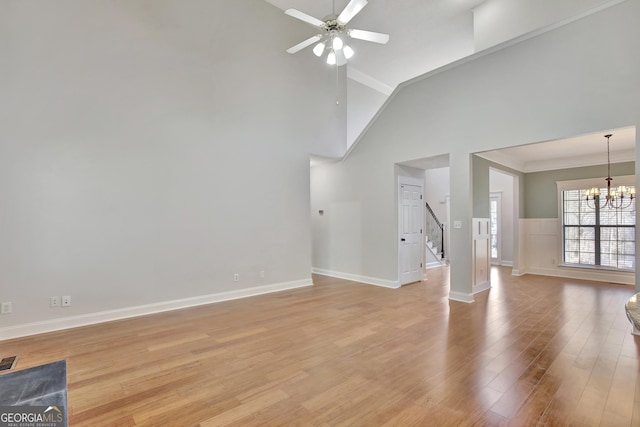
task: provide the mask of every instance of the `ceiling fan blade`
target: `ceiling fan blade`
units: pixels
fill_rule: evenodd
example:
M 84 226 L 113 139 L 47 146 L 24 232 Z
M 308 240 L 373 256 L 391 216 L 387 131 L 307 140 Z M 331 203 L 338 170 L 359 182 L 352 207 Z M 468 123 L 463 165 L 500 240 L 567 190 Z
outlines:
M 322 36 L 318 35 L 314 35 L 316 36 L 311 37 L 296 45 L 288 49 L 287 50 L 288 53 L 293 54 L 303 49 L 320 40 Z
M 386 34 L 380 33 L 362 30 L 351 29 L 346 32 L 350 37 L 371 42 L 382 44 L 386 44 L 389 40 L 390 35 Z
M 324 24 L 324 22 L 300 11 L 292 8 L 285 10 L 285 14 L 293 17 L 308 23 L 314 26 L 318 27 L 322 27 Z
M 368 0 L 351 0 L 343 10 L 337 18 L 338 21 L 344 24 L 346 24 L 357 14 L 368 4 Z

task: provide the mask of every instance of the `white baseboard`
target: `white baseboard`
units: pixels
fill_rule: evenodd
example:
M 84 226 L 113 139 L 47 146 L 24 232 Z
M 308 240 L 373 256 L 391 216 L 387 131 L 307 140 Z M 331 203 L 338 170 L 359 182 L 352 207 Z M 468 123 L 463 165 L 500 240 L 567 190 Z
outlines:
M 472 292 L 474 295 L 485 291 L 490 289 L 491 288 L 491 284 L 488 280 L 487 282 L 481 283 L 475 286 L 474 287 L 473 292 Z
M 312 268 L 312 273 L 332 277 L 353 281 L 355 281 L 367 284 L 389 288 L 396 289 L 401 287 L 397 281 L 393 281 L 382 279 L 374 278 L 346 273 L 338 272 L 317 268 Z
M 466 303 L 473 303 L 474 301 L 473 294 L 461 293 L 463 292 L 450 291 L 449 296 L 449 300 L 451 300 Z
M 100 323 L 169 311 L 243 298 L 309 286 L 313 285 L 311 278 L 301 280 L 268 285 L 187 298 L 119 309 L 97 312 L 74 316 L 0 328 L 0 341 L 27 336 Z
M 431 269 L 433 268 L 442 267 L 444 264 L 442 262 L 436 261 L 432 261 L 434 262 L 430 262 L 425 265 L 425 270 Z
M 611 283 L 615 283 L 627 285 L 635 285 L 635 274 L 604 271 L 600 271 L 596 269 L 584 269 L 568 267 L 566 268 L 555 268 L 529 267 L 524 274 L 532 274 L 556 277 L 561 277 L 571 279 L 597 281 Z

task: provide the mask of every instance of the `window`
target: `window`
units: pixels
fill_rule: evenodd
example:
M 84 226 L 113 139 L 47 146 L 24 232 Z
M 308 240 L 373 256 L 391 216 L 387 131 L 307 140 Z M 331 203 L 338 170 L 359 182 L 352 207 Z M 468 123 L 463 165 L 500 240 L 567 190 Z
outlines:
M 563 262 L 568 265 L 576 265 L 599 266 L 609 268 L 625 270 L 635 270 L 635 198 L 629 206 L 617 209 L 607 207 L 602 209 L 600 200 L 588 202 L 584 196 L 585 189 L 562 190 L 563 252 Z M 602 195 L 606 194 L 606 187 L 600 190 Z

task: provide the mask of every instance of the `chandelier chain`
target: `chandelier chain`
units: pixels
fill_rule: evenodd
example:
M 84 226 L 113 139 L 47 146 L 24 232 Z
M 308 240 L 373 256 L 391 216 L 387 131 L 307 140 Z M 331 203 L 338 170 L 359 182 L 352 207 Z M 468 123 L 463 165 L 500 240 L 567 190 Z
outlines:
M 633 202 L 635 195 L 635 187 L 631 186 L 628 187 L 623 185 L 611 188 L 611 183 L 613 179 L 611 175 L 610 146 L 610 138 L 612 134 L 603 135 L 607 140 L 607 178 L 605 178 L 607 185 L 606 190 L 607 190 L 604 202 L 600 207 L 602 209 L 606 208 L 615 209 L 619 209 L 629 207 Z M 595 208 L 596 204 L 600 205 L 600 190 L 597 186 L 585 191 L 585 198 L 588 206 Z

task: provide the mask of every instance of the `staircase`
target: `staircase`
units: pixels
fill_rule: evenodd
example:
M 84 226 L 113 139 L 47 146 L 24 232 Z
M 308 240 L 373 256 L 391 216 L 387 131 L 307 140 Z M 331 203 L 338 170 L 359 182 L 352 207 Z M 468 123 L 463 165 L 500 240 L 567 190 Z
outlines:
M 429 204 L 425 202 L 426 206 L 426 228 L 425 239 L 428 250 L 433 256 L 433 260 L 430 262 L 428 254 L 424 264 L 428 267 L 430 266 L 447 265 L 448 263 L 444 249 L 444 226 L 438 219 Z

